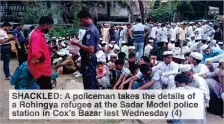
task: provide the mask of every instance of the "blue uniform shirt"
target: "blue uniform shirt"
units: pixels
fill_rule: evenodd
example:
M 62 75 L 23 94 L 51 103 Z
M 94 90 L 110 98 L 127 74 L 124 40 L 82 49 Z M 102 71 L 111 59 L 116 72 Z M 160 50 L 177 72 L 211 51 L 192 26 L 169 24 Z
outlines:
M 210 50 L 210 54 L 208 54 L 208 55 L 203 52 L 203 56 L 202 61 L 201 63 L 204 64 L 206 59 L 209 58 L 214 57 L 218 55 L 222 54 L 222 50 L 218 48 L 211 48 Z
M 88 27 L 86 32 L 84 36 L 83 35 L 82 43 L 83 45 L 90 46 L 94 46 L 94 55 L 96 52 L 99 41 L 99 34 L 98 30 L 95 26 L 94 24 L 90 24 Z
M 13 35 L 13 36 L 17 37 L 18 41 L 23 43 L 25 40 L 25 38 L 22 32 L 20 32 L 22 31 L 17 28 L 15 28 L 12 33 Z

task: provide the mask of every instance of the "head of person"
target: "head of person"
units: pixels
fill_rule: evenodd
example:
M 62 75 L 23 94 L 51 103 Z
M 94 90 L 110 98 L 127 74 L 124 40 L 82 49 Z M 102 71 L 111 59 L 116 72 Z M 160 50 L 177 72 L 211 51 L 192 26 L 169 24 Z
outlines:
M 177 26 L 173 23 L 172 22 L 171 26 L 173 29 Z
M 48 41 L 47 42 L 48 46 L 51 46 L 52 44 L 51 45 L 52 41 L 50 40 Z
M 55 53 L 58 51 L 58 46 L 53 46 L 51 49 L 52 52 Z
M 97 68 L 99 71 L 103 71 L 104 67 L 103 61 L 102 63 L 101 61 L 97 63 Z
M 47 16 L 42 16 L 39 21 L 39 27 L 40 31 L 46 34 L 49 32 L 52 27 L 52 26 L 54 23 L 53 19 L 51 17 Z
M 20 23 L 18 24 L 17 25 L 17 29 L 22 30 L 23 26 L 24 25 Z
M 3 27 L 1 28 L 7 32 L 10 31 L 11 27 L 11 24 L 7 22 L 4 22 L 1 27 Z
M 111 55 L 110 60 L 111 62 L 115 62 L 118 58 L 117 55 Z
M 137 64 L 134 64 L 130 66 L 129 69 L 132 75 L 136 75 L 138 73 L 139 69 Z
M 148 45 L 149 43 L 152 47 L 153 45 L 153 39 L 149 39 L 148 41 Z
M 147 20 L 147 23 L 150 23 L 151 21 L 151 19 L 149 17 Z
M 35 26 L 30 26 L 30 30 L 31 32 L 34 28 L 35 30 Z
M 186 65 L 181 65 L 179 68 L 179 70 L 181 73 L 186 75 L 187 76 L 192 80 L 194 75 L 192 68 L 193 67 L 189 64 L 184 64 Z
M 132 53 L 128 55 L 128 62 L 132 63 L 133 62 L 135 61 L 135 55 L 136 54 Z
M 204 51 L 202 52 L 208 55 L 210 54 L 211 50 L 209 46 L 210 45 L 204 44 L 205 45 L 201 46 L 200 50 L 201 48 L 201 51 Z
M 177 87 L 181 87 L 188 86 L 190 84 L 191 80 L 187 75 L 183 74 L 177 74 L 174 78 L 175 83 Z
M 220 70 L 224 70 L 224 58 L 221 58 L 219 61 L 219 68 Z
M 203 57 L 201 53 L 195 52 L 191 52 L 190 55 L 190 59 L 189 60 L 191 64 L 196 65 L 200 64 Z
M 27 49 L 29 48 L 29 42 L 27 41 L 28 42 L 24 42 L 26 50 Z
M 199 21 L 197 24 L 197 28 L 200 28 L 201 27 L 201 23 Z
M 120 50 L 119 48 L 115 48 L 114 51 L 115 54 L 118 54 Z
M 157 45 L 159 48 L 163 48 L 164 46 L 164 42 L 158 42 Z
M 141 66 L 140 64 L 140 71 L 143 75 L 147 76 L 147 77 L 151 75 L 152 71 L 153 70 L 149 67 L 150 66 L 146 64 L 142 64 Z
M 87 26 L 92 23 L 92 21 L 91 14 L 86 10 L 81 10 L 77 15 L 77 16 L 79 19 L 81 26 L 85 27 L 89 27 Z
M 120 59 L 117 59 L 115 62 L 115 66 L 116 70 L 122 70 L 122 69 L 124 66 L 124 60 Z
M 206 20 L 203 20 L 202 23 L 202 25 L 205 25 L 206 24 Z
M 129 23 L 125 25 L 127 26 L 126 27 L 129 29 L 131 28 L 131 24 Z
M 135 47 L 133 46 L 129 46 L 128 51 L 129 55 L 130 53 L 134 53 L 135 51 Z
M 145 56 L 142 56 L 138 61 L 138 65 L 146 64 L 149 65 L 150 61 L 149 57 Z
M 115 26 L 113 25 L 111 25 L 111 29 L 115 29 Z
M 165 51 L 164 53 L 163 51 L 164 63 L 166 64 L 170 64 L 172 62 L 172 58 L 173 56 L 171 51 Z
M 137 18 L 136 21 L 137 23 L 141 23 L 141 18 Z
M 190 60 L 190 53 L 192 52 L 189 52 L 184 55 L 185 59 L 185 61 L 189 62 Z
M 110 44 L 112 44 L 114 46 L 116 43 L 116 41 L 111 41 Z
M 52 42 L 52 46 L 56 46 L 57 44 L 56 45 L 56 40 L 51 40 Z
M 126 55 L 124 52 L 120 52 L 119 54 L 118 52 L 118 59 L 122 59 L 124 62 Z
M 165 23 L 163 23 L 162 22 L 161 27 L 165 27 Z
M 108 52 L 114 49 L 114 46 L 111 44 L 109 44 L 107 48 L 107 50 Z

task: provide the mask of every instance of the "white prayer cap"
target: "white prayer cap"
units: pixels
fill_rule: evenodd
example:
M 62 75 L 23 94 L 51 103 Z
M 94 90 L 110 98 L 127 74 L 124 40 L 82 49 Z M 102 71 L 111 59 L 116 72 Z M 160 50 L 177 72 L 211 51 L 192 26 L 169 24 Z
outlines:
M 224 63 L 224 58 L 221 58 L 219 61 L 219 63 Z
M 122 44 L 126 43 L 126 41 L 121 41 Z
M 198 28 L 195 26 L 193 26 L 193 28 Z
M 175 25 L 175 23 L 171 23 L 171 25 Z
M 192 56 L 194 58 L 198 60 L 202 60 L 203 57 L 201 53 L 195 52 L 193 52 L 189 55 Z
M 111 43 L 116 43 L 116 41 L 111 41 Z
M 193 33 L 192 32 L 191 37 L 195 37 L 195 34 Z
M 205 45 L 201 46 L 200 50 L 202 51 L 208 48 L 208 45 L 207 44 L 203 44 Z
M 211 25 L 214 23 L 210 22 L 208 23 Z
M 193 24 L 195 23 L 191 21 L 189 24 Z
M 164 51 L 163 54 L 164 56 L 168 55 L 172 55 L 172 51 Z
M 54 37 L 53 35 L 52 39 L 56 39 L 55 35 Z
M 189 47 L 193 46 L 195 44 L 192 42 L 188 42 L 187 45 Z
M 212 40 L 212 43 L 215 44 L 216 44 L 216 40 Z
M 59 51 L 58 50 L 57 55 L 61 56 L 65 56 L 67 54 L 63 51 Z
M 59 39 L 62 39 L 62 37 L 59 37 Z
M 159 26 L 161 26 L 161 23 L 158 23 Z
M 63 40 L 65 40 L 64 36 L 62 39 Z
M 112 54 L 111 52 L 110 57 L 116 57 L 117 58 L 118 57 L 117 54 L 113 53 Z
M 148 40 L 149 43 L 153 43 L 153 40 L 151 39 Z
M 186 64 L 184 65 L 180 65 L 179 70 L 180 72 L 184 72 L 192 70 L 191 69 L 191 65 L 190 64 Z
M 211 38 L 210 37 L 206 37 L 208 38 L 205 40 L 210 41 L 211 41 Z
M 104 39 L 100 38 L 101 41 Z
M 202 23 L 198 22 L 199 25 L 202 25 L 200 24 Z
M 133 46 L 129 46 L 128 49 L 132 49 L 135 50 L 135 47 Z
M 116 45 L 114 46 L 114 50 L 120 50 L 120 47 Z
M 61 44 L 62 47 L 66 47 L 66 45 L 63 41 Z
M 110 47 L 112 49 L 114 47 L 112 46 L 114 45 L 110 44 L 107 46 Z
M 223 42 L 218 42 L 219 45 L 223 45 Z
M 202 22 L 206 22 L 206 20 L 202 20 Z

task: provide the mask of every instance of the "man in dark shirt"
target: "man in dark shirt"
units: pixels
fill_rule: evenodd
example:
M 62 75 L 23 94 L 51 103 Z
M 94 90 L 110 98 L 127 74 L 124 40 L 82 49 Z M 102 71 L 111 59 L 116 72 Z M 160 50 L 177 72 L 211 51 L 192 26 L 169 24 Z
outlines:
M 16 43 L 16 47 L 18 51 L 18 59 L 19 65 L 23 64 L 23 61 L 24 63 L 27 59 L 26 55 L 25 57 L 25 51 L 26 53 L 24 44 L 26 40 L 23 34 L 22 30 L 23 26 L 22 24 L 18 24 L 16 28 L 14 29 L 12 33 L 14 37 L 15 36 L 19 42 L 20 46 L 19 47 Z
M 109 30 L 110 39 L 109 42 L 114 41 L 115 41 L 115 26 L 114 28 L 113 24 Z

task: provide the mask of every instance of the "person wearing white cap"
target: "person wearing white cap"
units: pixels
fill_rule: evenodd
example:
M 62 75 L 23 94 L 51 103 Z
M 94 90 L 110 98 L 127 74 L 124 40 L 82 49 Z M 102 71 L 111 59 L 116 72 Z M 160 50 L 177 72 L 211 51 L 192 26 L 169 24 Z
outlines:
M 221 49 L 217 48 L 210 48 L 207 44 L 203 44 L 205 45 L 201 46 L 201 50 L 203 55 L 202 63 L 204 64 L 206 59 L 209 58 L 211 58 L 219 55 L 223 53 L 223 51 Z
M 200 74 L 204 74 L 209 72 L 209 70 L 206 65 L 202 64 L 201 65 L 201 61 L 203 57 L 201 53 L 196 52 L 192 52 L 190 55 L 190 62 L 192 65 L 192 69 L 194 73 L 200 75 Z
M 189 26 L 187 29 L 187 37 L 191 42 L 191 38 L 194 33 L 193 31 L 193 27 L 191 26 L 193 26 L 193 22 L 191 22 L 190 21 Z
M 109 29 L 109 24 L 104 24 L 102 30 L 101 28 L 102 36 L 102 40 L 106 42 L 106 43 L 110 42 L 108 41 L 109 39 L 109 31 L 110 27 Z
M 203 31 L 201 27 L 201 24 L 199 23 L 198 22 L 197 27 L 194 31 L 195 35 L 195 42 L 200 42 L 198 41 L 202 40 Z
M 106 56 L 102 49 L 101 45 L 99 43 L 98 45 L 98 51 L 96 52 L 97 62 L 101 62 L 100 61 L 104 63 L 106 63 Z
M 210 44 L 211 48 L 216 48 L 220 49 L 219 45 L 218 45 L 216 40 L 212 40 Z
M 214 57 L 208 58 L 206 58 L 205 62 L 208 62 L 209 61 L 214 63 L 217 62 L 215 63 L 219 62 L 220 59 L 224 57 L 224 53 L 221 54 Z
M 118 58 L 117 54 L 113 53 L 110 55 L 110 59 L 108 63 L 107 64 L 107 68 L 108 66 L 109 70 L 114 70 L 115 68 L 115 62 Z
M 156 42 L 157 38 L 156 35 L 158 28 L 157 29 L 157 25 L 158 24 L 154 23 L 151 31 L 150 32 L 149 38 L 153 39 L 153 46 L 156 47 L 156 46 L 157 40 Z
M 147 56 L 147 58 L 150 54 L 150 52 L 153 48 L 153 39 L 149 39 L 147 44 L 144 49 L 144 56 Z
M 61 50 L 62 51 L 58 51 L 57 54 L 62 57 L 61 63 L 60 61 L 58 64 L 59 67 L 63 67 L 63 73 L 66 74 L 71 74 L 75 72 L 76 70 L 77 72 L 77 68 L 74 62 L 71 58 L 72 57 L 68 57 L 72 54 L 69 54 L 69 52 Z
M 172 43 L 176 42 L 177 32 L 176 24 L 174 23 L 172 23 L 171 26 L 171 34 L 170 39 L 171 43 Z
M 199 75 L 204 78 L 205 78 L 205 80 L 207 83 L 210 89 L 214 91 L 219 99 L 220 97 L 221 99 L 221 95 L 224 90 L 224 79 L 223 81 L 224 77 L 223 79 L 224 73 L 224 58 L 221 58 L 219 61 L 219 68 L 216 68 L 215 71 L 206 73 L 207 74 Z M 218 77 L 218 80 L 214 80 L 213 78 L 215 78 Z
M 161 26 L 161 28 L 160 32 L 157 33 L 160 33 L 160 41 L 163 42 L 168 42 L 168 34 L 167 27 L 166 29 L 164 22 Z
M 110 61 L 110 54 L 113 53 L 114 46 L 111 44 L 109 44 L 107 48 L 107 51 L 105 53 L 108 61 L 109 59 Z
M 159 71 L 158 74 L 159 72 L 161 76 L 160 81 L 163 88 L 164 89 L 168 89 L 175 88 L 174 79 L 174 75 L 178 74 L 178 64 L 176 64 L 176 63 L 172 61 L 172 52 L 170 51 L 165 51 L 164 53 L 163 51 L 164 62 L 159 63 L 159 64 L 152 68 L 155 72 Z
M 190 86 L 193 87 L 198 88 L 202 90 L 205 96 L 205 102 L 206 106 L 204 107 L 208 107 L 209 106 L 209 102 L 210 98 L 209 89 L 207 84 L 203 78 L 198 75 L 195 75 L 192 69 L 191 65 L 187 64 L 185 65 L 181 65 L 179 69 L 181 73 L 186 75 L 191 79 L 191 83 Z
M 160 36 L 161 28 L 161 23 L 158 23 L 157 27 L 156 36 L 157 41 L 156 39 L 157 42 L 155 43 L 161 42 L 161 34 Z
M 207 33 L 209 29 L 210 31 L 210 28 L 208 24 L 206 22 L 208 21 L 204 20 L 202 22 L 202 26 L 201 26 L 203 34 L 202 32 L 202 39 L 205 40 L 206 40 L 207 36 L 208 38 Z

